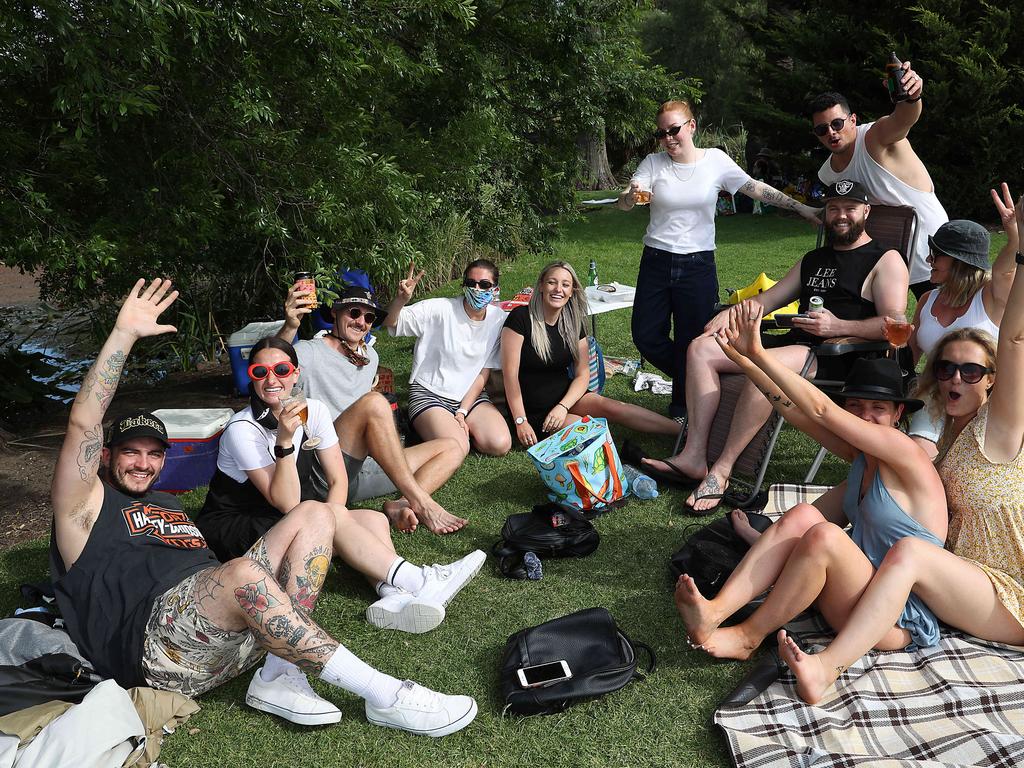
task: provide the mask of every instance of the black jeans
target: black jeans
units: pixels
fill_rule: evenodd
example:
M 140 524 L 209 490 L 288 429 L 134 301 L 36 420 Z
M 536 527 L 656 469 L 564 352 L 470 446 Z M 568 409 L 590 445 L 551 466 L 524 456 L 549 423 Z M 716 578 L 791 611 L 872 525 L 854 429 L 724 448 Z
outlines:
M 632 334 L 634 342 L 641 355 L 673 380 L 673 394 L 669 412 L 671 416 L 683 415 L 685 411 L 686 354 L 690 342 L 702 332 L 718 301 L 718 283 L 713 250 L 679 255 L 645 245 L 640 265 L 632 317 Z

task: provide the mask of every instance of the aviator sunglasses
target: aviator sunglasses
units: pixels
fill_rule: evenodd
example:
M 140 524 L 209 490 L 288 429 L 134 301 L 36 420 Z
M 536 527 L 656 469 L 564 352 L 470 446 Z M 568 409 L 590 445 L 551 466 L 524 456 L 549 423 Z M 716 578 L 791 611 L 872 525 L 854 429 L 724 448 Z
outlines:
M 653 137 L 657 140 L 663 139 L 667 137 L 673 137 L 677 135 L 685 124 L 691 121 L 687 121 L 682 125 L 675 125 L 667 129 L 659 129 L 653 132 Z
M 816 136 L 823 137 L 831 130 L 837 133 L 843 129 L 847 121 L 851 118 L 851 114 L 843 118 L 836 118 L 827 123 L 823 123 L 813 126 L 812 131 Z
M 963 383 L 970 384 L 978 383 L 986 374 L 993 373 L 994 369 L 975 363 L 955 363 L 945 359 L 934 362 L 934 372 L 937 379 L 943 381 L 950 380 L 958 370 Z
M 254 381 L 264 380 L 272 372 L 279 379 L 287 378 L 297 369 L 290 361 L 281 361 L 270 366 L 263 364 L 255 363 L 249 366 L 248 371 L 249 378 Z
M 463 283 L 463 287 L 478 288 L 485 291 L 490 290 L 497 284 L 487 279 L 481 280 L 475 280 L 468 278 L 464 278 Z

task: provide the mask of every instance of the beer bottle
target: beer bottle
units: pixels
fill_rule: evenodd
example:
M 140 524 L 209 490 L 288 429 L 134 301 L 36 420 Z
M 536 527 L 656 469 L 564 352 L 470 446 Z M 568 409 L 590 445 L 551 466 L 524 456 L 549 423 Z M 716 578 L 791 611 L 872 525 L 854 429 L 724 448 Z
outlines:
M 598 286 L 598 280 L 597 265 L 595 260 L 591 259 L 589 263 L 588 278 L 588 285 L 594 286 Z
M 887 85 L 891 101 L 894 104 L 907 100 L 908 96 L 907 90 L 902 82 L 902 78 L 905 73 L 902 67 L 902 63 L 895 53 L 891 52 L 885 68 L 887 76 Z

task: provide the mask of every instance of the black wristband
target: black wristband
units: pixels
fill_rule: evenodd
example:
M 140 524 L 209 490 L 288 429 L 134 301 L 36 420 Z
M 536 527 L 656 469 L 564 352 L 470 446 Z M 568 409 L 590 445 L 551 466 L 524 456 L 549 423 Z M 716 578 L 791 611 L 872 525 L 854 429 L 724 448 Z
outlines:
M 1024 254 L 1021 253 L 1021 251 L 1017 251 L 1015 255 L 1015 260 L 1018 265 L 1024 264 Z
M 905 100 L 908 103 L 915 103 L 920 101 L 922 97 L 920 96 L 919 96 L 915 98 L 909 98 Z

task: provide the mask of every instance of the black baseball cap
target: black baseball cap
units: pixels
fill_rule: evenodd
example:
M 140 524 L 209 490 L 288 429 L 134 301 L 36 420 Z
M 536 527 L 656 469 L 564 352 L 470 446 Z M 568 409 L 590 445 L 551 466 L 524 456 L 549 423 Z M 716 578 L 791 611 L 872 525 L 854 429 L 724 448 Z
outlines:
M 147 437 L 156 439 L 163 444 L 165 448 L 170 446 L 165 425 L 159 418 L 149 412 L 141 412 L 123 417 L 115 421 L 110 430 L 106 443 L 108 448 L 131 439 Z
M 847 199 L 854 200 L 868 205 L 869 201 L 866 190 L 862 184 L 853 180 L 847 179 L 840 179 L 828 187 L 824 195 L 824 200 L 827 201 L 833 199 Z
M 349 285 L 344 288 L 329 308 L 326 304 L 321 307 L 321 314 L 326 322 L 333 322 L 333 309 L 343 309 L 349 306 L 362 306 L 373 310 L 376 314 L 374 327 L 381 326 L 388 312 L 376 300 L 374 293 L 368 289 L 355 285 Z

